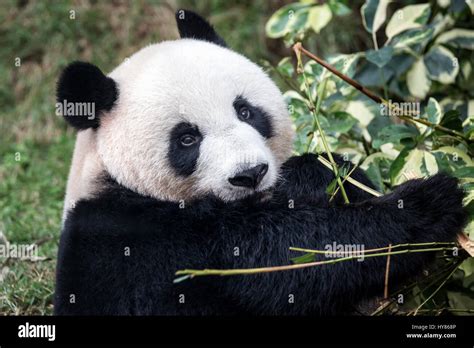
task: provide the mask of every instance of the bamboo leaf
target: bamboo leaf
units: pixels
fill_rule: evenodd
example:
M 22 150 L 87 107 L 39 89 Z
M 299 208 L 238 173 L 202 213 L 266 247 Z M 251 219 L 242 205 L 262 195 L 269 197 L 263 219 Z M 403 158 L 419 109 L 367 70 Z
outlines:
M 295 264 L 301 264 L 305 263 L 312 262 L 315 260 L 315 254 L 310 253 L 306 253 L 306 254 L 296 257 L 289 259 Z
M 334 15 L 339 16 L 343 16 L 347 15 L 351 13 L 351 9 L 339 0 L 329 0 L 329 2 L 328 4 L 330 8 Z
M 419 28 L 426 24 L 429 18 L 431 11 L 429 2 L 425 4 L 409 5 L 395 12 L 388 23 L 385 32 L 390 42 L 393 37 L 405 31 L 410 29 Z
M 321 5 L 317 5 L 312 7 L 309 12 L 309 19 L 308 17 L 309 24 L 315 33 L 319 33 L 332 19 L 332 13 L 329 6 L 326 4 Z
M 333 195 L 336 189 L 337 185 L 337 179 L 333 179 L 327 187 L 326 189 L 326 193 L 331 196 L 332 195 Z
M 393 185 L 398 185 L 414 177 L 421 178 L 430 175 L 435 175 L 438 171 L 438 167 L 435 156 L 427 151 L 415 148 L 410 150 L 405 148 L 400 154 L 394 162 L 391 169 L 391 180 Z
M 442 116 L 442 111 L 441 107 L 435 98 L 430 98 L 428 102 L 428 104 L 425 111 L 426 111 L 428 121 L 434 124 L 439 124 L 441 120 Z
M 281 75 L 285 77 L 290 78 L 293 76 L 294 72 L 294 68 L 290 57 L 285 57 L 279 62 L 276 68 L 280 73 Z
M 381 49 L 377 50 L 370 50 L 366 52 L 366 59 L 380 68 L 382 68 L 392 59 L 394 51 L 394 48 L 391 46 L 386 46 Z
M 457 59 L 449 50 L 442 46 L 435 46 L 430 50 L 424 58 L 424 61 L 428 75 L 432 80 L 436 80 L 443 84 L 450 84 L 454 82 L 459 71 L 459 64 Z
M 428 42 L 431 38 L 434 32 L 434 28 L 424 28 L 422 29 L 416 29 L 408 30 L 396 36 L 391 40 L 391 44 L 394 48 L 398 49 L 407 48 L 420 44 L 424 44 Z
M 358 121 L 349 114 L 348 112 L 338 111 L 333 113 L 328 114 L 324 122 L 320 122 L 323 128 L 326 132 L 347 133 Z
M 407 86 L 411 94 L 417 98 L 424 99 L 429 91 L 431 86 L 431 82 L 427 75 L 427 71 L 423 59 L 418 59 L 413 65 L 407 74 Z
M 390 177 L 389 175 L 391 166 L 393 161 L 392 157 L 386 154 L 381 152 L 376 153 L 371 155 L 366 158 L 360 167 L 361 167 L 379 192 L 385 192 L 385 183 L 390 183 Z
M 366 30 L 370 33 L 375 33 L 382 26 L 386 19 L 386 11 L 388 4 L 392 1 L 386 0 L 366 0 L 364 4 L 361 8 L 361 14 L 364 26 Z
M 457 48 L 462 48 L 472 50 L 474 49 L 474 30 L 462 29 L 453 29 L 444 33 L 443 33 L 436 39 L 436 43 L 441 44 L 445 44 Z
M 403 124 L 397 124 L 393 125 L 390 125 L 381 129 L 377 135 L 377 136 L 373 141 L 373 147 L 378 150 L 382 144 L 389 143 L 399 143 L 401 140 L 409 138 L 414 140 L 419 134 L 418 130 L 414 127 Z
M 268 21 L 265 28 L 267 36 L 271 38 L 278 38 L 282 37 L 296 29 L 307 26 L 306 25 L 308 17 L 309 6 L 307 4 L 299 3 L 294 3 L 282 7 L 273 14 Z

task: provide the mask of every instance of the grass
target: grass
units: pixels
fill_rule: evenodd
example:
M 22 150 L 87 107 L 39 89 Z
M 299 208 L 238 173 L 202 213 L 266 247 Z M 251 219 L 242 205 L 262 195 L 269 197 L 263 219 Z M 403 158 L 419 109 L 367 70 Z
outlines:
M 45 256 L 45 260 L 33 262 L 16 259 L 0 259 L 0 279 L 0 315 L 30 314 L 34 315 L 51 314 L 53 308 L 54 276 L 65 188 L 74 142 L 74 134 L 54 112 L 56 80 L 62 68 L 74 60 L 90 61 L 105 71 L 109 71 L 140 48 L 163 39 L 173 39 L 178 36 L 174 20 L 174 10 L 179 7 L 193 9 L 209 18 L 231 47 L 253 59 L 271 58 L 264 47 L 264 22 L 274 10 L 268 2 L 236 1 L 148 1 L 142 0 L 129 2 L 95 1 L 18 1 L 7 0 L 0 3 L 0 74 L 3 80 L 0 91 L 0 230 L 11 244 L 38 244 L 38 256 Z
M 6 278 L 0 285 L 0 312 L 4 314 L 44 314 L 51 313 L 54 272 L 60 225 L 60 220 L 65 183 L 73 141 L 71 134 L 63 133 L 46 142 L 41 142 L 29 139 L 25 139 L 18 143 L 12 143 L 4 155 L 2 164 L 0 168 L 0 213 L 1 229 L 10 243 L 23 244 L 37 243 L 39 255 L 47 257 L 46 261 L 33 262 L 11 259 L 6 262 L 4 266 L 9 268 L 9 272 Z M 15 161 L 15 154 L 20 154 L 20 161 Z

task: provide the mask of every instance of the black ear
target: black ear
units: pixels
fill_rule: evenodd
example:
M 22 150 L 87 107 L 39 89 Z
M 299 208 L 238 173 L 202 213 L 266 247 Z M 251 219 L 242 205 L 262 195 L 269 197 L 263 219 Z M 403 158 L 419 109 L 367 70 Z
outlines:
M 83 62 L 74 62 L 67 66 L 62 73 L 58 81 L 57 88 L 57 98 L 56 113 L 62 115 L 69 124 L 78 129 L 97 128 L 100 124 L 100 116 L 103 111 L 110 111 L 118 97 L 118 91 L 117 86 L 114 80 L 104 75 L 99 68 L 91 64 Z
M 214 29 L 207 21 L 197 14 L 193 12 L 188 10 L 181 9 L 177 11 L 175 16 L 181 38 L 192 38 L 205 41 L 211 42 L 224 47 L 227 47 L 225 41 L 216 33 Z

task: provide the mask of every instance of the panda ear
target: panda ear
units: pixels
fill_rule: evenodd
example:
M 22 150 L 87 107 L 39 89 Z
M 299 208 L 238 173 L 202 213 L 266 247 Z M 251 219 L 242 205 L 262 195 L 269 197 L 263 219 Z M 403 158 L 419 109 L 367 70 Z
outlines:
M 205 41 L 211 42 L 224 47 L 227 47 L 227 45 L 223 39 L 217 34 L 212 26 L 203 18 L 197 14 L 193 12 L 188 10 L 180 9 L 175 14 L 177 24 L 181 39 L 182 38 L 192 38 Z
M 112 78 L 105 76 L 99 68 L 89 63 L 81 62 L 74 62 L 67 66 L 62 73 L 57 84 L 57 113 L 61 114 L 69 124 L 78 129 L 97 128 L 100 124 L 100 115 L 105 111 L 111 110 L 118 97 L 118 89 L 116 83 Z

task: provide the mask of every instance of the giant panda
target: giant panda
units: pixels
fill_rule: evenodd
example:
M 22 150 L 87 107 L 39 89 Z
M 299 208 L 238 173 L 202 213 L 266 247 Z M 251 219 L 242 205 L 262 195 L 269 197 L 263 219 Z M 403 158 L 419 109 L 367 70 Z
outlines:
M 229 48 L 209 23 L 193 12 L 180 10 L 176 16 L 181 39 L 150 45 L 127 59 L 107 76 L 91 63 L 75 62 L 66 67 L 58 81 L 57 100 L 61 103 L 92 103 L 95 107 L 95 118 L 68 113 L 63 118 L 78 131 L 66 193 L 62 233 L 59 247 L 54 305 L 57 315 L 328 315 L 349 313 L 359 302 L 383 293 L 386 258 L 366 258 L 363 262 L 351 261 L 326 266 L 254 275 L 223 277 L 199 277 L 174 284 L 175 272 L 180 269 L 247 268 L 291 264 L 290 246 L 322 249 L 329 244 L 359 244 L 368 249 L 403 243 L 453 241 L 466 223 L 466 214 L 462 206 L 463 193 L 455 179 L 443 174 L 406 182 L 387 195 L 376 198 L 347 183 L 346 188 L 351 204 L 343 204 L 340 197 L 334 202 L 329 201 L 325 190 L 334 175 L 311 154 L 292 156 L 293 129 L 282 94 L 261 68 Z M 419 253 L 391 257 L 390 284 L 396 284 L 415 275 L 434 258 L 433 253 Z M 357 168 L 351 176 L 370 186 L 370 180 Z

